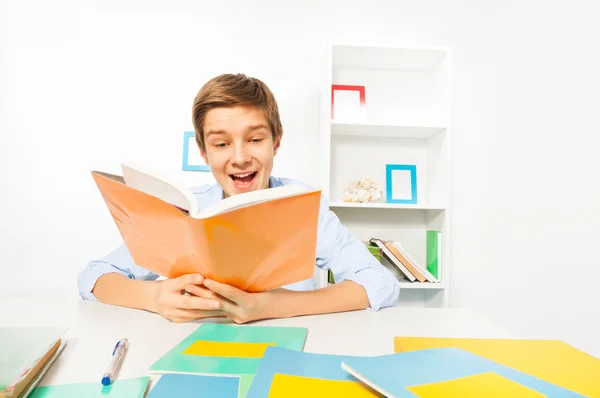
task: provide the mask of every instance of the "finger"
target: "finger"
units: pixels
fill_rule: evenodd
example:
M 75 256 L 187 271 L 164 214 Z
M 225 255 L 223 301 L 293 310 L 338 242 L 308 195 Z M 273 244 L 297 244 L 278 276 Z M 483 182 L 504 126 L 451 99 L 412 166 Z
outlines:
M 178 295 L 174 297 L 174 307 L 179 309 L 200 310 L 216 310 L 220 309 L 220 301 L 213 299 L 208 299 L 203 297 L 199 297 L 192 295 Z
M 225 298 L 211 290 L 203 286 L 187 285 L 185 290 L 190 294 L 207 299 L 209 299 L 223 302 L 224 301 L 229 302 L 227 303 L 236 304 L 231 301 Z
M 204 277 L 200 274 L 186 274 L 179 277 L 172 279 L 173 289 L 178 291 L 184 289 L 186 285 L 192 284 L 199 285 L 203 283 Z
M 216 293 L 203 286 L 194 285 L 190 284 L 185 287 L 185 291 L 190 294 L 192 294 L 196 296 L 205 298 L 209 299 L 213 299 L 217 297 Z
M 203 283 L 209 289 L 223 297 L 237 304 L 242 304 L 244 297 L 247 293 L 230 285 L 225 284 L 215 281 L 211 279 L 205 279 Z
M 204 287 L 203 286 L 189 285 L 186 289 L 187 292 L 204 298 L 217 300 L 221 302 L 220 309 L 227 314 L 232 317 L 235 317 L 240 308 L 237 304 Z
M 184 321 L 190 321 L 207 318 L 220 318 L 227 317 L 227 314 L 225 312 L 218 310 L 209 311 L 199 310 L 173 309 L 169 314 L 169 318 L 174 319 L 178 319 Z

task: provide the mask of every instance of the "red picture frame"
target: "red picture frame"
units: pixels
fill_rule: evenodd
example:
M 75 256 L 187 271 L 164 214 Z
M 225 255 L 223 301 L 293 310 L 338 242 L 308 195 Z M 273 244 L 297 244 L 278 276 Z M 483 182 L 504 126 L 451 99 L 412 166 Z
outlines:
M 331 92 L 331 119 L 334 120 L 334 92 L 343 90 L 350 91 L 359 91 L 360 103 L 361 109 L 364 110 L 366 102 L 365 86 L 350 85 L 332 85 Z

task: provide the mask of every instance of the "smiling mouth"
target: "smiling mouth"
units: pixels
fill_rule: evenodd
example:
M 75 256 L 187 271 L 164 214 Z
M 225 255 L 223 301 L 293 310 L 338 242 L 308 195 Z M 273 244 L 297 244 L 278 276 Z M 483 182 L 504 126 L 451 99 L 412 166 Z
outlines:
M 258 173 L 254 171 L 254 172 L 231 174 L 229 175 L 232 180 L 239 183 L 246 184 L 252 181 L 256 175 Z

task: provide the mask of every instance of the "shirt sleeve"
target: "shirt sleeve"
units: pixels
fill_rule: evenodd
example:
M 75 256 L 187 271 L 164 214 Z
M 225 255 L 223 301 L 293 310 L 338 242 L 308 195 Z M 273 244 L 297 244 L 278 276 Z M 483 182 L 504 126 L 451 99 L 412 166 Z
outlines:
M 103 258 L 98 260 L 91 261 L 83 271 L 78 275 L 78 288 L 80 297 L 86 300 L 98 301 L 92 292 L 97 281 L 102 275 L 110 273 L 118 273 L 128 277 L 129 279 L 142 280 L 155 280 L 160 276 L 136 264 L 130 254 L 124 242 L 116 249 Z
M 346 280 L 350 280 L 362 286 L 366 291 L 370 304 L 370 309 L 374 310 L 395 305 L 399 297 L 400 287 L 399 282 L 389 269 L 383 266 L 370 252 L 366 245 L 348 230 L 334 213 L 330 210 L 326 199 L 322 196 L 320 209 L 316 264 L 319 268 L 327 270 L 331 269 L 336 283 Z

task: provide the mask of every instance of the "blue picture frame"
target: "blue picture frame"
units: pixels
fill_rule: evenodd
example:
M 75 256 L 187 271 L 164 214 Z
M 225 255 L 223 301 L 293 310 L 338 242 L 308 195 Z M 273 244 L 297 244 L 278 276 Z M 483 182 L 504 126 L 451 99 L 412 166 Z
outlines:
M 405 204 L 417 204 L 418 200 L 417 193 L 417 186 L 416 165 L 394 164 L 386 164 L 386 203 Z M 394 199 L 392 189 L 392 172 L 395 170 L 406 170 L 410 172 L 411 188 L 411 198 L 407 199 Z
M 183 148 L 182 165 L 182 170 L 187 171 L 210 171 L 209 165 L 199 165 L 189 164 L 189 151 L 190 149 L 189 144 L 190 138 L 195 137 L 195 131 L 185 131 L 184 134 Z

